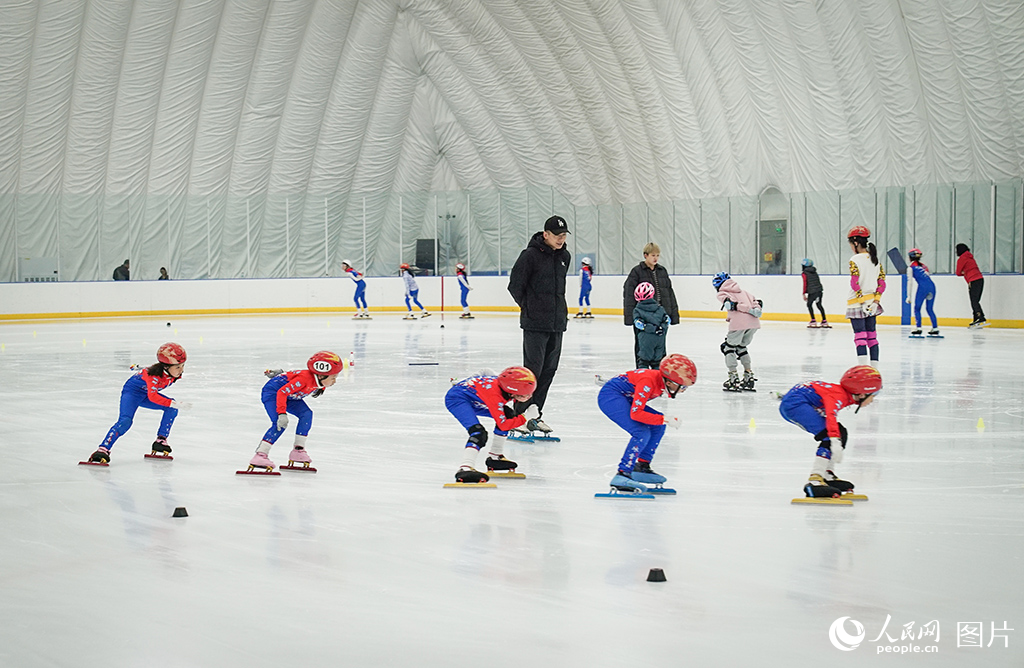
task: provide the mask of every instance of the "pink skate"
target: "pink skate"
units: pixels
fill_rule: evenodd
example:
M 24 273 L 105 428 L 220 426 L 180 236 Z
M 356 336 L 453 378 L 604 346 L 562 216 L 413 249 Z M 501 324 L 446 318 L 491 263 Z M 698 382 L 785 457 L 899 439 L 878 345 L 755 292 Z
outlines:
M 250 461 L 247 470 L 243 471 L 236 471 L 236 474 L 274 475 L 280 475 L 280 473 L 273 471 L 275 465 L 269 458 L 267 454 L 261 452 L 257 452 Z M 255 470 L 257 469 L 265 469 L 263 470 Z
M 290 470 L 312 472 L 316 472 L 316 468 L 310 467 L 311 458 L 304 448 L 300 446 L 296 446 L 291 452 L 289 456 L 289 461 L 287 466 L 280 466 L 281 470 Z M 300 463 L 301 466 L 295 465 Z

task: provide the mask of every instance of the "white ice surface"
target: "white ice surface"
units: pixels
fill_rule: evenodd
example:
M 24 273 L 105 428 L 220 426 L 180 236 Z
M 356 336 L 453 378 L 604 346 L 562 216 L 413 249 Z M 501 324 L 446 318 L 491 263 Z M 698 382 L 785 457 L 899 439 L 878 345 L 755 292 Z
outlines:
M 5 469 L 0 481 L 0 667 L 47 666 L 599 666 L 1024 665 L 1024 363 L 1021 331 L 946 329 L 944 340 L 907 340 L 907 328 L 880 328 L 884 391 L 872 407 L 840 414 L 852 437 L 842 471 L 871 501 L 848 508 L 794 506 L 815 452 L 811 437 L 782 420 L 769 393 L 808 379 L 835 379 L 855 361 L 849 324 L 814 332 L 794 323 L 767 322 L 750 347 L 760 389 L 755 395 L 723 393 L 722 321 L 686 321 L 669 332 L 669 351 L 689 354 L 699 366 L 699 383 L 670 405 L 685 427 L 667 434 L 653 464 L 680 493 L 651 501 L 595 499 L 612 473 L 628 438 L 597 410 L 595 374 L 609 376 L 632 368 L 632 335 L 618 317 L 571 322 L 544 417 L 564 440 L 556 444 L 509 445 L 526 481 L 499 481 L 495 490 L 445 490 L 461 458 L 466 434 L 442 406 L 449 379 L 521 362 L 521 334 L 512 316 L 403 322 L 394 314 L 359 323 L 342 316 L 228 317 L 161 321 L 134 319 L 0 325 L 0 441 Z M 355 354 L 355 368 L 323 397 L 309 401 L 316 414 L 308 447 L 319 473 L 265 478 L 238 475 L 269 424 L 258 398 L 265 367 L 299 368 L 320 348 Z M 190 353 L 185 375 L 167 394 L 196 405 L 178 418 L 171 435 L 174 462 L 145 460 L 159 413 L 140 409 L 133 429 L 116 444 L 109 469 L 80 467 L 115 419 L 120 390 L 132 363 L 151 363 L 155 348 L 167 339 L 181 342 Z M 939 653 L 875 656 L 886 615 L 889 635 L 899 639 L 906 623 L 940 622 Z M 983 642 L 1006 621 L 1010 647 L 957 648 L 957 622 L 983 622 Z M 842 615 L 862 622 L 867 636 L 859 648 L 845 653 L 829 644 L 829 626 Z M 291 445 L 291 428 L 270 455 L 283 464 Z M 667 583 L 645 582 L 651 567 L 664 568 Z M 189 518 L 171 519 L 177 506 L 187 507 Z

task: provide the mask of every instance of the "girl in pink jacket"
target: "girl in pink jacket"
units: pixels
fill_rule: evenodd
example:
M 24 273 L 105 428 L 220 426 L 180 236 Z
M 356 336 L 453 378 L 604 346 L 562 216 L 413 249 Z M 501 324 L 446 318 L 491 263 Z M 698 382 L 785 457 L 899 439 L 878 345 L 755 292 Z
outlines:
M 760 325 L 759 319 L 762 313 L 762 302 L 749 293 L 741 289 L 728 273 L 720 272 L 713 277 L 712 282 L 718 293 L 717 298 L 728 313 L 729 330 L 721 348 L 728 370 L 728 379 L 723 385 L 723 389 L 730 392 L 755 391 L 754 384 L 755 380 L 747 348 Z M 740 379 L 737 372 L 738 361 L 744 366 L 744 377 Z

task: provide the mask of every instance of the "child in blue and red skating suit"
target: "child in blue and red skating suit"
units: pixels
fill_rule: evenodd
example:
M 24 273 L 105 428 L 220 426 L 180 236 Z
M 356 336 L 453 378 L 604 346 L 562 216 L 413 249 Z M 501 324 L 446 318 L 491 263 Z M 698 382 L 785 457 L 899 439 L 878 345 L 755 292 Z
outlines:
M 929 268 L 920 261 L 923 254 L 919 249 L 915 248 L 908 251 L 908 257 L 911 261 L 911 269 L 917 285 L 916 294 L 914 301 L 914 311 L 916 326 L 911 332 L 911 336 L 920 336 L 922 332 L 922 321 L 921 306 L 925 303 L 932 327 L 928 333 L 929 336 L 939 336 L 938 322 L 935 314 L 933 305 L 936 294 L 935 284 L 931 278 Z M 913 290 L 908 286 L 907 304 L 911 304 L 911 294 Z
M 458 282 L 459 282 L 461 301 L 463 312 L 459 319 L 473 319 L 468 303 L 468 294 L 473 288 L 469 285 L 468 278 L 466 271 L 466 266 L 462 263 L 458 263 L 456 266 Z
M 355 284 L 354 302 L 356 307 L 356 313 L 355 318 L 370 318 L 365 297 L 366 284 L 363 274 L 354 269 L 349 260 L 343 260 L 342 265 L 346 274 Z
M 816 381 L 800 384 L 789 390 L 783 397 L 780 406 L 780 413 L 788 421 L 799 426 L 809 433 L 819 442 L 811 472 L 804 490 L 807 497 L 834 497 L 854 489 L 854 484 L 838 478 L 835 472 L 836 465 L 841 462 L 848 435 L 846 428 L 837 419 L 837 414 L 841 409 L 856 404 L 858 410 L 872 402 L 875 394 L 882 389 L 882 376 L 876 369 L 868 365 L 859 365 L 846 370 L 838 384 Z
M 187 356 L 183 347 L 176 343 L 169 342 L 160 346 L 157 352 L 157 363 L 143 369 L 129 378 L 123 386 L 120 403 L 119 419 L 109 430 L 101 445 L 90 457 L 89 463 L 105 464 L 110 461 L 110 451 L 117 439 L 131 428 L 134 416 L 139 407 L 163 411 L 163 416 L 152 449 L 152 454 L 166 456 L 172 451 L 166 440 L 179 410 L 188 410 L 192 405 L 187 402 L 177 402 L 159 392 L 181 378 Z
M 427 317 L 431 315 L 422 305 L 418 299 L 419 287 L 413 275 L 409 264 L 404 263 L 400 265 L 400 274 L 404 281 L 405 295 L 405 301 L 407 308 L 407 314 L 404 319 L 416 319 L 412 311 L 410 301 L 414 302 L 421 310 L 421 317 Z
M 585 257 L 581 259 L 580 280 L 579 310 L 574 318 L 593 318 L 591 313 L 590 296 L 592 288 L 592 280 L 593 270 L 590 257 Z M 586 302 L 585 311 L 584 308 L 584 302 Z
M 307 362 L 307 369 L 286 372 L 269 370 L 268 375 L 274 374 L 263 387 L 261 399 L 272 424 L 264 436 L 249 464 L 248 472 L 261 467 L 269 473 L 275 466 L 268 456 L 273 445 L 283 433 L 289 422 L 286 414 L 290 413 L 298 418 L 293 449 L 289 456 L 289 467 L 299 463 L 308 467 L 312 460 L 304 448 L 311 426 L 313 413 L 303 399 L 308 396 L 318 397 L 328 388 L 335 384 L 338 375 L 343 369 L 343 362 L 337 354 L 329 351 L 321 351 L 314 354 Z
M 604 384 L 599 392 L 598 405 L 602 412 L 631 435 L 615 476 L 611 480 L 610 485 L 617 490 L 627 492 L 646 492 L 645 484 L 661 485 L 667 478 L 652 471 L 650 464 L 664 434 L 666 423 L 679 428 L 679 419 L 675 417 L 666 419 L 663 414 L 647 406 L 647 402 L 660 396 L 667 391 L 671 399 L 696 382 L 697 371 L 693 362 L 682 354 L 672 354 L 662 360 L 658 369 L 637 369 L 611 379 Z
M 473 376 L 457 383 L 445 395 L 445 406 L 467 431 L 470 436 L 465 446 L 463 462 L 454 477 L 458 483 L 481 483 L 489 481 L 489 476 L 475 469 L 477 454 L 488 442 L 488 434 L 478 417 L 488 416 L 495 420 L 495 426 L 486 464 L 489 471 L 514 471 L 518 464 L 505 458 L 503 451 L 508 431 L 539 417 L 539 409 L 532 404 L 520 415 L 515 414 L 515 402 L 527 402 L 536 390 L 537 382 L 534 373 L 525 367 L 513 366 L 496 375 Z

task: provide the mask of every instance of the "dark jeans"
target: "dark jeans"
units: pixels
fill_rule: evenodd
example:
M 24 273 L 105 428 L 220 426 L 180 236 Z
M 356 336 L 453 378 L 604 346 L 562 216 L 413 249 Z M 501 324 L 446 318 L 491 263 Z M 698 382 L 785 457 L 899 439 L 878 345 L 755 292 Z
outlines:
M 975 322 L 984 321 L 986 320 L 984 313 L 981 306 L 981 298 L 984 286 L 984 278 L 969 282 L 969 294 Z
M 537 378 L 537 387 L 531 400 L 527 405 L 534 404 L 543 412 L 547 394 L 558 367 L 561 351 L 563 333 L 528 330 L 523 331 L 523 365 L 531 370 Z
M 808 293 L 807 298 L 807 306 L 812 320 L 816 319 L 814 309 L 815 302 L 821 314 L 822 320 L 823 322 L 827 320 L 825 312 L 822 305 L 822 299 L 823 293 Z

